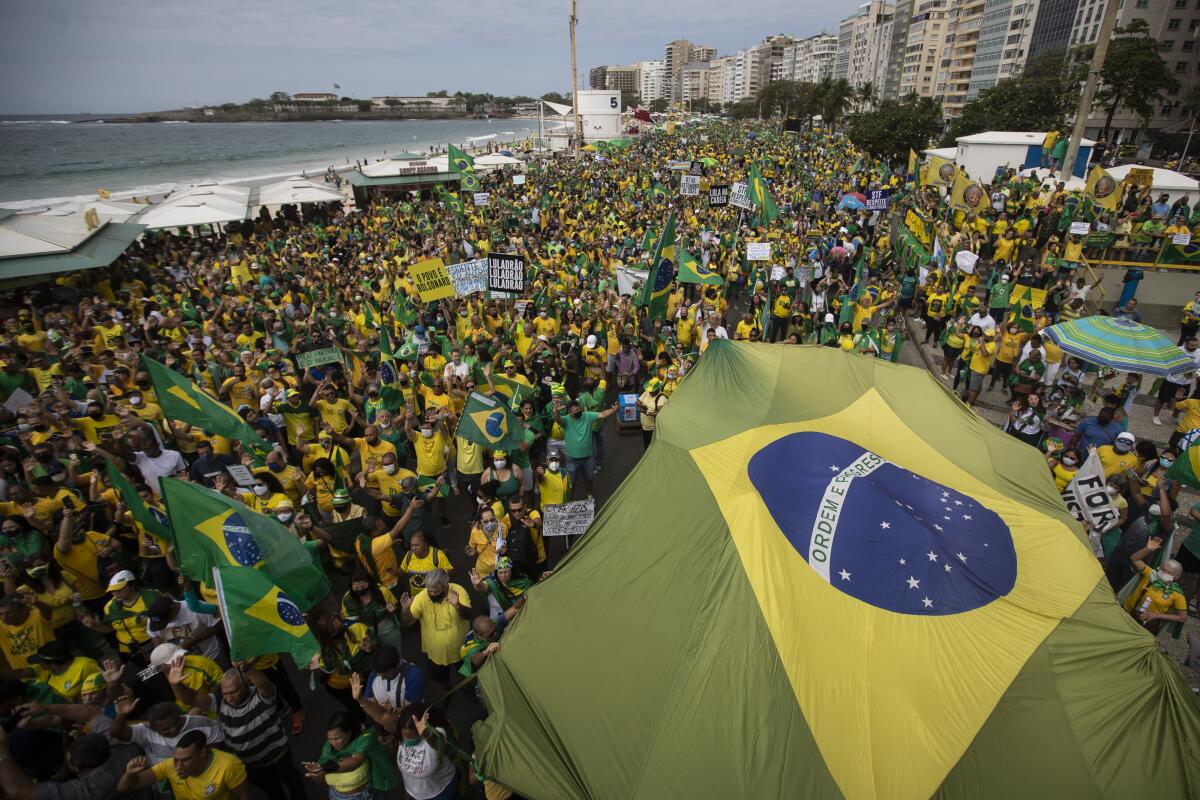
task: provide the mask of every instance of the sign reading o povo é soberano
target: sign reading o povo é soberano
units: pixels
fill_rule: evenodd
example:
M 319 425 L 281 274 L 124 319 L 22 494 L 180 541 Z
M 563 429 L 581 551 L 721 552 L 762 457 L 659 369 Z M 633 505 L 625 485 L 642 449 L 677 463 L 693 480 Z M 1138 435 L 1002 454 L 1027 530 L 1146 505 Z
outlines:
M 595 514 L 594 503 L 592 499 L 547 505 L 543 509 L 543 536 L 576 536 L 584 534 L 592 522 Z
M 490 254 L 487 259 L 488 273 L 488 287 L 489 291 L 523 292 L 525 287 L 525 262 L 523 257 L 515 254 Z
M 730 199 L 730 188 L 729 184 L 717 184 L 710 186 L 708 193 L 708 203 L 710 207 L 719 207 L 728 206 Z
M 751 207 L 747 184 L 740 182 L 731 184 L 728 203 L 736 207 L 747 210 Z
M 700 188 L 700 176 L 689 174 L 684 174 L 680 176 L 680 196 L 698 196 Z

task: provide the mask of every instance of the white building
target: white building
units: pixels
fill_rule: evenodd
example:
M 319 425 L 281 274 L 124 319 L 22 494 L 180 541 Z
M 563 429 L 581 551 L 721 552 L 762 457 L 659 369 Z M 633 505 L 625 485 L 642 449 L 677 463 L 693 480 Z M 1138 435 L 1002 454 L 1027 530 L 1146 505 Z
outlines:
M 638 65 L 640 76 L 640 95 L 643 103 L 648 105 L 651 101 L 668 98 L 668 86 L 665 61 L 661 60 L 640 61 Z
M 816 83 L 827 77 L 832 77 L 838 44 L 838 36 L 822 33 L 795 42 L 784 48 L 781 59 L 780 74 L 782 80 Z
M 1040 0 L 990 0 L 984 8 L 967 96 L 968 102 L 978 96 L 979 92 L 992 87 L 1001 79 L 1020 73 L 1026 60 Z
M 736 102 L 743 99 L 756 97 L 760 89 L 760 53 L 757 47 L 740 51 L 732 57 L 733 61 L 732 102 Z
M 855 14 L 843 20 L 839 26 L 838 47 L 833 74 L 834 78 L 845 79 L 853 86 L 857 87 L 869 83 L 882 92 L 885 83 L 890 50 L 894 5 L 880 0 L 872 0 L 859 6 Z
M 906 13 L 913 12 L 907 21 L 900 51 L 895 93 L 892 99 L 915 93 L 920 96 L 940 98 L 945 91 L 945 79 L 939 80 L 950 24 L 948 7 L 954 0 L 924 0 L 905 5 Z
M 708 90 L 707 98 L 710 103 L 726 104 L 733 101 L 734 71 L 734 56 L 725 56 L 709 61 Z
M 422 108 L 433 108 L 451 110 L 466 110 L 465 100 L 459 97 L 449 96 L 445 97 L 435 96 L 372 96 L 371 100 L 372 106 L 376 109 L 405 107 Z

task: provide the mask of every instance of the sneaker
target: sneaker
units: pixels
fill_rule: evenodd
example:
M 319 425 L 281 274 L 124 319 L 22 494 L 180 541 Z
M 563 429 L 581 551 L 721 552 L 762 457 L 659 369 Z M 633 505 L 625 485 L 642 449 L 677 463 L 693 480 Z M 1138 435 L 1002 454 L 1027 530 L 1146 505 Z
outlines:
M 299 735 L 303 731 L 305 723 L 305 712 L 301 710 L 293 713 L 292 718 L 292 735 L 294 736 Z
M 1152 419 L 1152 423 L 1157 426 L 1161 426 L 1163 424 L 1161 420 L 1160 420 L 1158 416 L 1153 416 Z

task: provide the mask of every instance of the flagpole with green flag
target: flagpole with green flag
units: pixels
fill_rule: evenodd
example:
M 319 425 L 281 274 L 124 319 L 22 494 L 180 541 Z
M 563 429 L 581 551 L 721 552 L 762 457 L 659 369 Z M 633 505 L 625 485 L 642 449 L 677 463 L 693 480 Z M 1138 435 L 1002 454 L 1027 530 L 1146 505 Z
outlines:
M 174 540 L 170 527 L 168 522 L 156 516 L 145 504 L 141 497 L 127 477 L 118 470 L 111 458 L 106 455 L 104 457 L 107 477 L 111 486 L 118 492 L 135 522 L 141 525 L 146 531 L 159 538 L 169 542 Z
M 231 660 L 238 661 L 282 653 L 289 653 L 302 670 L 320 650 L 319 646 L 307 623 L 299 606 L 262 571 L 246 567 L 232 566 L 217 566 L 212 571 L 213 583 L 230 647 Z
M 675 279 L 676 265 L 675 219 L 673 212 L 669 214 L 661 236 L 655 244 L 649 273 L 639 299 L 638 305 L 647 307 L 647 314 L 650 319 L 665 318 L 668 297 Z

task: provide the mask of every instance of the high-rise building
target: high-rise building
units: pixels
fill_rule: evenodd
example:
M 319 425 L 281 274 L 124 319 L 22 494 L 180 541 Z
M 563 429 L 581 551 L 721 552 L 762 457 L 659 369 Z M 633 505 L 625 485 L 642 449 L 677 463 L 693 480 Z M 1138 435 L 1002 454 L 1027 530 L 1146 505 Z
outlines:
M 949 13 L 949 29 L 943 49 L 941 66 L 945 71 L 945 81 L 943 93 L 943 116 L 949 119 L 958 116 L 967 100 L 986 0 L 960 0 L 950 6 Z M 939 71 L 939 83 L 942 76 Z
M 725 56 L 709 60 L 709 69 L 707 98 L 710 103 L 717 104 L 724 104 L 733 102 L 733 85 L 735 56 Z
M 607 66 L 600 66 L 592 68 L 589 72 L 588 83 L 589 89 L 596 90 L 602 90 L 607 88 Z
M 835 58 L 837 53 L 838 37 L 828 34 L 822 33 L 791 43 L 784 48 L 781 59 L 780 79 L 801 82 L 817 83 L 826 77 L 832 76 Z
M 914 0 L 896 0 L 887 65 L 881 95 L 881 99 L 896 99 L 900 94 L 901 75 L 904 67 L 909 27 L 914 15 Z
M 761 88 L 760 79 L 761 73 L 759 61 L 760 57 L 760 52 L 758 48 L 748 48 L 740 51 L 733 56 L 733 91 L 731 102 L 735 102 L 748 98 L 756 97 Z
M 1039 0 L 1036 18 L 1028 49 L 1028 58 L 1033 58 L 1042 53 L 1064 51 L 1068 49 L 1079 0 Z
M 1192 89 L 1200 85 L 1200 49 L 1195 41 L 1200 31 L 1200 10 L 1194 0 L 1126 0 L 1117 13 L 1116 25 L 1123 28 L 1135 19 L 1142 19 L 1149 28 L 1148 37 L 1164 46 L 1162 56 L 1179 83 L 1179 89 L 1161 97 L 1147 127 L 1136 115 L 1124 108 L 1119 108 L 1114 115 L 1107 139 L 1110 144 L 1137 140 L 1147 131 L 1186 132 L 1192 117 L 1182 103 Z M 1069 43 L 1070 47 L 1092 44 L 1096 41 L 1104 8 L 1103 0 L 1079 0 Z M 1084 135 L 1092 139 L 1100 137 L 1105 124 L 1106 110 L 1097 108 L 1087 119 Z
M 689 40 L 674 40 L 665 46 L 664 65 L 667 83 L 667 95 L 671 102 L 677 102 L 681 99 L 682 88 L 681 79 L 683 66 L 691 62 L 708 61 L 716 57 L 717 52 L 716 48 L 703 45 L 693 45 Z
M 982 90 L 993 87 L 998 80 L 1020 73 L 1025 63 L 1037 13 L 1038 0 L 987 0 L 983 11 L 979 36 L 967 96 L 968 101 L 973 100 Z
M 638 65 L 611 65 L 607 67 L 605 90 L 621 92 L 626 95 L 640 94 L 640 78 Z
M 939 79 L 949 24 L 949 6 L 956 0 L 916 0 L 909 10 L 913 12 L 907 22 L 903 45 L 900 53 L 899 76 L 893 93 L 889 95 L 892 99 L 903 97 L 915 92 L 918 96 L 940 98 L 944 93 L 945 81 Z
M 662 59 L 638 62 L 640 81 L 640 93 L 643 104 L 648 104 L 653 101 L 666 98 L 666 90 L 665 63 Z
M 853 86 L 858 87 L 869 83 L 880 92 L 884 89 L 890 51 L 892 26 L 895 6 L 882 0 L 872 0 L 859 6 L 856 13 L 840 22 L 838 39 L 838 51 L 833 74 L 834 78 L 845 79 Z
M 681 100 L 686 103 L 693 103 L 698 100 L 707 99 L 709 91 L 709 77 L 710 61 L 695 61 L 684 65 L 681 74 Z

